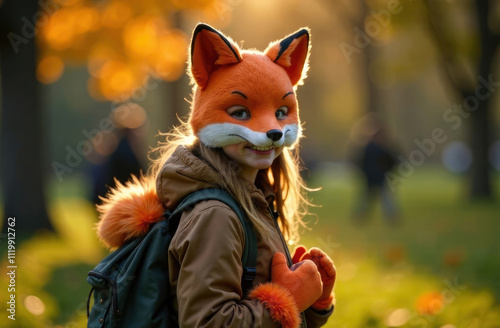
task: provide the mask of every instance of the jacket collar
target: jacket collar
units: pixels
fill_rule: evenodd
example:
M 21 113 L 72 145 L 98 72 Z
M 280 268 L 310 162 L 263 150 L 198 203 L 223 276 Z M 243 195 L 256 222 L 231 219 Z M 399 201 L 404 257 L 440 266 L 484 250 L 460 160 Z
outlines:
M 188 149 L 184 146 L 179 146 L 172 155 L 166 162 L 158 175 L 156 183 L 158 196 L 163 205 L 169 209 L 173 209 L 184 197 L 193 192 L 201 189 L 219 187 L 223 185 L 220 174 L 204 161 L 196 156 Z M 266 208 L 270 202 L 274 200 L 274 193 L 264 171 L 260 171 L 257 177 L 256 183 L 246 180 L 242 182 L 249 193 L 255 205 L 259 208 Z

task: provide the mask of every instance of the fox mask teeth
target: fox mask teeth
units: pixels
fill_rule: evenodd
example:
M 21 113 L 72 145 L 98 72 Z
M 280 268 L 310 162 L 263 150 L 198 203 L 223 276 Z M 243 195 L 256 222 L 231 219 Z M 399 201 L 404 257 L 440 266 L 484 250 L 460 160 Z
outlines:
M 259 147 L 255 146 L 251 145 L 253 146 L 249 146 L 249 148 L 260 151 L 266 151 L 277 148 L 276 146 Z
M 210 147 L 221 147 L 246 141 L 258 150 L 267 150 L 280 146 L 292 147 L 301 136 L 301 128 L 298 105 L 295 96 L 295 90 L 307 75 L 309 51 L 309 30 L 305 28 L 299 30 L 278 41 L 270 43 L 266 50 L 262 52 L 254 50 L 249 51 L 240 49 L 237 44 L 215 29 L 205 24 L 199 24 L 194 30 L 190 46 L 189 70 L 193 84 L 193 98 L 189 120 L 193 133 L 205 144 Z M 225 111 L 232 106 L 241 106 L 248 111 L 248 119 L 241 120 Z M 273 140 L 265 134 L 273 130 L 283 131 L 283 136 L 278 140 Z M 286 107 L 286 111 L 277 112 L 281 107 Z

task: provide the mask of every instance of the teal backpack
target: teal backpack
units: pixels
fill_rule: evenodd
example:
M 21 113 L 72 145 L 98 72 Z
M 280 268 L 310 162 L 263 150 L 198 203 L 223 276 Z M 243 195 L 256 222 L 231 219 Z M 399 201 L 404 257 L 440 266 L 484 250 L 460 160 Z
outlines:
M 210 188 L 197 191 L 185 197 L 172 213 L 168 212 L 164 214 L 165 219 L 154 224 L 145 236 L 132 240 L 115 251 L 102 260 L 93 270 L 88 273 L 87 281 L 92 287 L 87 302 L 88 328 L 101 327 L 131 327 L 135 328 L 158 327 L 178 327 L 177 314 L 173 309 L 169 297 L 168 248 L 178 226 L 182 212 L 204 200 L 218 200 L 228 205 L 236 213 L 242 224 L 245 235 L 245 244 L 242 259 L 243 270 L 242 281 L 242 289 L 245 296 L 251 287 L 256 273 L 257 243 L 254 229 L 234 198 L 225 191 L 215 188 Z M 93 293 L 94 303 L 90 309 L 90 302 Z

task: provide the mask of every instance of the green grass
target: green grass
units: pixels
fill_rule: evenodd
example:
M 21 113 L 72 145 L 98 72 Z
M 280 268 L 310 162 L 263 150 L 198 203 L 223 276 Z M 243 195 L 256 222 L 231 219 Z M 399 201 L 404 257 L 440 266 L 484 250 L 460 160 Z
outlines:
M 335 261 L 338 271 L 336 287 L 337 304 L 335 312 L 326 327 L 425 327 L 448 328 L 471 327 L 500 327 L 500 223 L 500 202 L 468 202 L 464 190 L 465 179 L 436 168 L 422 167 L 397 187 L 396 196 L 401 209 L 401 224 L 397 226 L 386 224 L 379 203 L 374 206 L 369 220 L 361 225 L 353 223 L 351 214 L 359 189 L 352 173 L 334 168 L 314 175 L 309 183 L 310 187 L 324 187 L 321 191 L 310 193 L 315 203 L 323 206 L 310 209 L 318 216 L 309 218 L 311 230 L 305 231 L 300 242 L 308 247 L 317 246 L 326 251 Z M 85 302 L 89 288 L 85 280 L 87 272 L 106 254 L 94 235 L 93 226 L 97 219 L 92 205 L 83 200 L 85 186 L 78 178 L 51 186 L 51 215 L 58 234 L 39 234 L 17 247 L 18 274 L 17 319 L 14 323 L 6 315 L 0 316 L 0 327 L 85 327 Z M 1 275 L 0 281 L 4 287 L 7 283 L 6 275 Z M 500 177 L 496 176 L 496 188 L 500 187 Z
M 314 176 L 310 183 L 311 188 L 323 185 L 323 189 L 312 194 L 315 203 L 323 206 L 312 209 L 317 215 L 317 222 L 311 226 L 312 231 L 306 231 L 301 242 L 308 246 L 318 246 L 327 251 L 336 263 L 338 272 L 336 313 L 329 323 L 329 327 L 385 327 L 390 324 L 406 327 L 458 327 L 500 327 L 500 282 L 498 278 L 500 271 L 500 202 L 468 202 L 463 188 L 464 179 L 435 168 L 421 168 L 397 187 L 395 194 L 401 210 L 401 223 L 395 226 L 388 223 L 383 216 L 380 204 L 375 204 L 367 221 L 362 224 L 355 224 L 352 213 L 360 186 L 351 182 L 356 181 L 350 172 L 335 171 Z M 441 300 L 439 313 L 423 314 L 416 304 L 428 293 L 455 297 Z M 499 181 L 496 176 L 496 188 Z

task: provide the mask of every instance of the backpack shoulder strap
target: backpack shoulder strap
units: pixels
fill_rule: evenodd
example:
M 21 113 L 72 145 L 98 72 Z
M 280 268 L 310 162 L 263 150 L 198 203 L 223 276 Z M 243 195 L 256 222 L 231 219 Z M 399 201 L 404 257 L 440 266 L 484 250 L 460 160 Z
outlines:
M 208 188 L 196 191 L 186 196 L 170 215 L 170 218 L 180 219 L 180 214 L 190 207 L 192 207 L 198 203 L 205 200 L 217 200 L 222 202 L 229 206 L 237 215 L 242 225 L 245 236 L 245 243 L 242 258 L 243 271 L 242 280 L 242 284 L 243 296 L 246 296 L 253 284 L 256 274 L 257 246 L 257 240 L 255 231 L 253 226 L 246 216 L 238 203 L 228 192 L 218 188 Z

